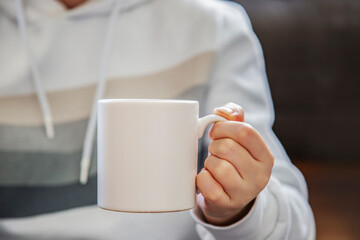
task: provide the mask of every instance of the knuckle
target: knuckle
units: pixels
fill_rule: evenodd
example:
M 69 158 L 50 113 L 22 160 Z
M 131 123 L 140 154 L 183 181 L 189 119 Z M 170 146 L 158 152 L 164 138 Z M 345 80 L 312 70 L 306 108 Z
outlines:
M 214 168 L 215 170 L 218 166 L 218 164 L 217 157 L 213 156 L 214 155 L 209 155 L 206 159 L 204 163 L 204 165 L 205 169 L 206 169 L 211 172 L 212 175 L 214 172 Z
M 201 185 L 205 180 L 205 174 L 202 172 L 200 172 L 196 177 L 195 182 L 196 180 L 196 185 Z
M 235 151 L 236 147 L 236 145 L 235 141 L 229 138 L 225 138 L 227 139 L 224 139 L 224 148 L 226 148 L 227 152 L 227 153 L 231 153 Z
M 237 132 L 237 135 L 241 142 L 242 141 L 247 140 L 249 138 L 253 135 L 253 130 L 254 130 L 252 126 L 246 123 L 242 124 L 242 125 Z
M 215 122 L 217 123 L 214 123 L 209 132 L 209 136 L 211 139 L 217 136 L 218 134 L 220 122 Z
M 213 138 L 215 123 L 210 129 L 208 133 L 208 136 L 211 140 Z
M 233 140 L 229 138 L 225 138 L 224 140 L 223 138 L 219 144 L 217 151 L 217 154 L 221 157 L 227 158 L 231 153 L 235 151 L 235 145 Z
M 216 178 L 221 179 L 226 178 L 231 172 L 231 166 L 229 166 L 229 163 L 225 160 L 221 160 L 217 162 L 215 168 L 214 167 L 213 172 L 216 177 Z
M 209 168 L 209 160 L 210 162 L 209 157 L 205 160 L 204 164 L 204 168 L 208 170 Z M 200 171 L 199 175 L 201 173 Z
M 220 157 L 225 157 L 227 154 L 227 147 L 224 143 L 220 143 L 217 148 L 216 151 L 216 155 L 218 155 Z
M 215 203 L 220 201 L 222 197 L 222 193 L 223 194 L 219 189 L 214 189 L 213 191 L 209 192 L 207 196 L 206 195 L 206 199 L 210 201 Z
M 213 153 L 214 151 L 214 142 L 216 141 L 211 141 L 209 145 L 208 146 L 208 151 L 209 153 Z
M 211 155 L 209 155 L 206 159 L 204 163 L 204 167 L 209 170 L 211 170 L 213 165 L 214 165 L 214 157 Z

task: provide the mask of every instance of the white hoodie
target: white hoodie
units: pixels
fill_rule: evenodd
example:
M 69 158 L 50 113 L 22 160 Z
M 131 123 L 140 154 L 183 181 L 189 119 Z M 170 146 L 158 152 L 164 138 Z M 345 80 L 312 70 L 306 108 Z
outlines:
M 307 200 L 307 189 L 303 176 L 291 163 L 271 128 L 274 120 L 273 106 L 267 82 L 261 48 L 244 10 L 238 5 L 210 0 L 155 0 L 91 1 L 68 12 L 58 1 L 38 0 L 18 1 L 5 0 L 0 3 L 0 239 L 219 239 L 315 239 L 315 227 L 313 215 Z M 136 214 L 107 212 L 96 208 L 96 157 L 93 151 L 95 118 L 91 117 L 96 111 L 93 104 L 99 98 L 174 98 L 199 100 L 201 109 L 201 115 L 210 114 L 215 107 L 234 101 L 245 109 L 246 121 L 258 130 L 272 150 L 276 159 L 271 178 L 267 187 L 259 194 L 253 207 L 246 217 L 238 222 L 226 227 L 217 227 L 205 222 L 197 208 L 190 212 L 158 214 Z M 202 144 L 205 150 L 209 140 L 205 140 Z M 82 176 L 83 185 L 79 184 L 80 172 Z

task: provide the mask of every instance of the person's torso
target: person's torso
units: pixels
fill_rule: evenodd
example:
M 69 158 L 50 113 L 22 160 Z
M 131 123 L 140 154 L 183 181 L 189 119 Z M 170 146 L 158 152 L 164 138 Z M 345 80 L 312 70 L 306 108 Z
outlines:
M 102 211 L 91 205 L 96 204 L 96 150 L 93 150 L 89 181 L 85 187 L 79 184 L 80 161 L 85 133 L 97 83 L 109 14 L 99 14 L 63 16 L 29 22 L 28 31 L 30 45 L 49 101 L 54 120 L 55 136 L 54 140 L 48 140 L 45 135 L 41 113 L 31 76 L 23 45 L 18 34 L 14 20 L 4 15 L 0 17 L 0 36 L 5 40 L 0 42 L 0 79 L 0 234 L 4 239 L 37 238 L 65 238 L 105 239 L 109 238 L 124 239 L 140 238 L 157 239 L 192 239 L 196 237 L 194 223 L 187 212 L 172 214 L 155 215 L 117 214 Z M 106 90 L 104 98 L 135 98 L 186 99 L 199 100 L 201 105 L 216 53 L 216 23 L 202 2 L 172 1 L 156 0 L 142 2 L 136 6 L 127 7 L 119 13 L 108 63 Z M 101 7 L 104 3 L 92 3 Z

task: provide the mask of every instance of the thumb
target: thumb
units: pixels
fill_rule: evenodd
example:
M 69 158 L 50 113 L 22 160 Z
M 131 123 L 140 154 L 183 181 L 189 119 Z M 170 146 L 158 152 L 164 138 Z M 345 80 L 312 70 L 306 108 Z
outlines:
M 228 120 L 233 121 L 237 121 L 244 122 L 244 111 L 242 107 L 234 103 L 231 103 L 231 102 L 219 107 L 214 109 L 214 114 L 218 115 L 227 119 Z

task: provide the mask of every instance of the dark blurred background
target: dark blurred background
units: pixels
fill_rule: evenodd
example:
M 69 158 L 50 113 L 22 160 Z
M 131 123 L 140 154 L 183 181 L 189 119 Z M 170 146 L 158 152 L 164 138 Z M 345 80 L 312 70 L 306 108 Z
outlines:
M 345 240 L 360 239 L 360 140 L 360 62 L 360 0 L 235 0 L 245 8 L 252 22 L 254 30 L 262 45 L 265 57 L 268 77 L 276 112 L 274 130 L 286 149 L 290 157 L 303 173 L 308 183 L 310 199 L 317 223 L 317 240 Z

